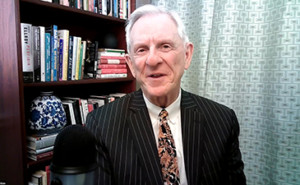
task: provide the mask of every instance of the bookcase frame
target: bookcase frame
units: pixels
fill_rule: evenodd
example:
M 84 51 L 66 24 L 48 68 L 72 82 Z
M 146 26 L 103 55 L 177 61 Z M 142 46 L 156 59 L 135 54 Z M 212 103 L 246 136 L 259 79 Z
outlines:
M 70 29 L 70 35 L 77 35 L 85 39 L 95 40 L 99 41 L 99 47 L 103 47 L 103 40 L 108 34 L 112 33 L 118 40 L 117 44 L 118 48 L 126 49 L 124 25 L 125 27 L 125 20 L 120 19 L 73 8 L 37 0 L 0 0 L 0 7 L 0 89 L 0 184 L 28 184 L 29 176 L 32 171 L 50 163 L 50 158 L 38 162 L 30 161 L 26 156 L 26 122 L 28 115 L 28 106 L 31 100 L 38 95 L 42 91 L 52 90 L 58 96 L 86 96 L 89 94 L 102 94 L 116 92 L 130 93 L 136 89 L 135 80 L 130 73 L 127 78 L 115 79 L 87 79 L 75 81 L 42 82 L 38 83 L 23 83 L 21 48 L 21 37 L 20 22 L 30 23 L 34 25 L 47 26 L 54 24 L 58 25 L 58 29 Z M 131 10 L 135 10 L 135 0 L 131 0 Z

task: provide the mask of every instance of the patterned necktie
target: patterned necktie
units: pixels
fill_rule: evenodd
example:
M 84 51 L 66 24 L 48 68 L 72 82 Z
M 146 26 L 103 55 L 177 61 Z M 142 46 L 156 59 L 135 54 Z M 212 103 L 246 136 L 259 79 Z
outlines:
M 180 184 L 179 173 L 175 143 L 169 126 L 167 122 L 168 113 L 165 109 L 161 109 L 163 110 L 159 113 L 160 123 L 159 129 L 158 144 L 158 150 L 162 172 L 164 182 L 169 185 L 178 185 Z

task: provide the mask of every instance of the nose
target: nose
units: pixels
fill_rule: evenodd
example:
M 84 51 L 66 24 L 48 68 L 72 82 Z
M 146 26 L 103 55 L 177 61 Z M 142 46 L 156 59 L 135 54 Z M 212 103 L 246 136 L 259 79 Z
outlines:
M 162 62 L 162 60 L 157 49 L 153 48 L 150 48 L 148 54 L 147 61 L 146 59 L 146 64 L 150 66 L 155 66 L 160 63 Z

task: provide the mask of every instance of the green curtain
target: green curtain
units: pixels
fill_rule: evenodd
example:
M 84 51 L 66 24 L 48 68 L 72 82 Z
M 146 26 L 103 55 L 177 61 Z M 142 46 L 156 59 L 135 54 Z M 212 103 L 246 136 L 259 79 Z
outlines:
M 152 4 L 166 7 L 177 11 L 184 21 L 189 36 L 195 47 L 193 59 L 190 69 L 186 71 L 182 81 L 182 87 L 187 90 L 199 95 L 204 96 L 228 106 L 235 110 L 239 120 L 241 129 L 240 138 L 240 145 L 245 165 L 245 171 L 248 185 L 300 185 L 300 179 L 300 0 L 192 0 L 152 0 Z

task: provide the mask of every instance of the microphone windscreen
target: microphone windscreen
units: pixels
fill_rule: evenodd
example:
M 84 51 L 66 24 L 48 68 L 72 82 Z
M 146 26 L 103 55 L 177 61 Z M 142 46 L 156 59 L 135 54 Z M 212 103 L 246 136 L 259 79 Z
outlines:
M 93 170 L 97 167 L 96 162 L 96 140 L 93 134 L 85 127 L 81 125 L 71 125 L 66 127 L 58 134 L 54 144 L 52 164 L 51 164 L 50 168 L 52 172 L 69 174 L 84 173 Z

